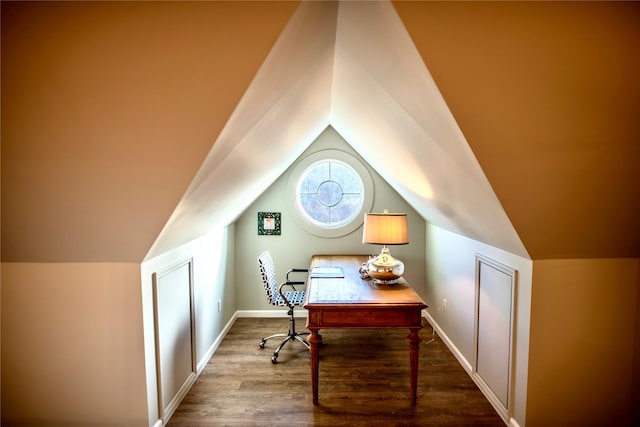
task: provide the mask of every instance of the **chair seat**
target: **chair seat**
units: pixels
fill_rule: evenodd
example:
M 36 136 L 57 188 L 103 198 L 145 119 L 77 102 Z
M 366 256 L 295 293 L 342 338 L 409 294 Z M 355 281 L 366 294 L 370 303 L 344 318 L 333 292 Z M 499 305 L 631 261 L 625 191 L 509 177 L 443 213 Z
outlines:
M 301 306 L 304 302 L 305 294 L 305 290 L 300 290 L 296 291 L 285 291 L 284 293 L 286 297 L 293 305 L 297 306 Z M 277 291 L 272 295 L 272 299 L 271 304 L 279 306 L 284 306 L 287 304 L 282 297 Z

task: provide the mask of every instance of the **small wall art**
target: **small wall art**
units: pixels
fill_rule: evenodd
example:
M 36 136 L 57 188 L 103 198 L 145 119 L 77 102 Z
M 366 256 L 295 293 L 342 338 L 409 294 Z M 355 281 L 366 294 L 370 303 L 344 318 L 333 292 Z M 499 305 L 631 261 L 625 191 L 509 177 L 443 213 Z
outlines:
M 258 235 L 281 235 L 281 212 L 258 212 Z

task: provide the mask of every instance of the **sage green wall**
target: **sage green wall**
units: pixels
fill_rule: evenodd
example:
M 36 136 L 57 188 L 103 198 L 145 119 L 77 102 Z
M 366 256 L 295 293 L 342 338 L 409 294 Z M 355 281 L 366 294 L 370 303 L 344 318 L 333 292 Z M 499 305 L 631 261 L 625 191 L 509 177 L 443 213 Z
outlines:
M 267 303 L 261 282 L 257 262 L 257 258 L 263 250 L 269 250 L 274 259 L 279 281 L 284 279 L 285 272 L 292 267 L 308 267 L 311 255 L 332 253 L 341 254 L 364 254 L 372 252 L 379 252 L 379 248 L 362 244 L 362 226 L 348 235 L 336 238 L 322 238 L 311 234 L 297 224 L 287 202 L 287 197 L 295 197 L 286 190 L 290 173 L 300 160 L 311 154 L 324 149 L 337 149 L 353 155 L 366 165 L 373 179 L 374 193 L 373 212 L 381 212 L 385 208 L 393 212 L 406 212 L 409 220 L 410 244 L 391 247 L 391 253 L 405 263 L 405 277 L 424 298 L 425 292 L 425 234 L 426 222 L 381 177 L 366 164 L 333 128 L 328 127 L 287 171 L 240 216 L 236 223 L 236 298 L 238 310 L 270 310 L 275 308 Z M 269 212 L 281 212 L 282 224 L 282 234 L 278 236 L 257 236 L 257 213 L 262 211 Z M 268 157 L 268 147 L 264 154 Z

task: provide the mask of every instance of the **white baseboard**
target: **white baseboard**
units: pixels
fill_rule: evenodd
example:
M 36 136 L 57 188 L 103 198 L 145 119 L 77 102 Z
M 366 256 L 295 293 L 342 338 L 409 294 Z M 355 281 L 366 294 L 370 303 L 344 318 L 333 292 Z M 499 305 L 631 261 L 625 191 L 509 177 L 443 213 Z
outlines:
M 197 375 L 201 375 L 200 374 L 219 346 L 225 337 L 235 321 L 239 317 L 237 312 L 235 312 L 217 337 L 212 344 L 205 354 L 198 363 L 197 370 Z
M 211 358 L 223 340 L 238 317 L 238 312 L 236 311 L 232 316 L 205 354 L 198 363 L 195 375 L 191 376 L 176 395 L 174 398 L 175 404 L 173 400 L 168 406 L 167 413 L 163 415 L 165 425 L 169 421 L 175 410 L 184 397 L 188 392 L 204 369 Z M 163 420 L 157 420 L 153 427 L 163 427 Z
M 175 411 L 195 382 L 198 376 L 198 373 L 191 373 L 181 387 L 167 406 L 163 415 L 163 419 L 168 421 L 172 416 Z
M 471 376 L 472 379 L 484 395 L 494 408 L 498 414 L 503 420 L 506 425 L 510 425 L 510 420 L 508 412 L 508 409 L 504 406 L 500 400 L 491 389 L 476 371 Z
M 219 346 L 225 337 L 237 318 L 251 318 L 249 317 L 258 318 L 288 318 L 287 310 L 281 309 L 279 310 L 239 310 L 235 312 L 220 333 L 216 339 L 198 363 L 197 374 L 200 375 L 200 374 Z M 300 310 L 295 317 L 306 318 L 306 310 Z
M 425 310 L 423 310 L 423 314 L 429 323 L 435 330 L 438 335 L 456 358 L 466 372 L 479 389 L 494 408 L 498 414 L 508 426 L 513 427 L 519 427 L 519 426 L 515 419 L 507 417 L 499 401 L 486 385 L 475 378 L 471 364 L 464 356 L 444 332 L 432 316 Z
M 240 310 L 236 311 L 237 317 L 242 318 L 256 317 L 269 318 L 288 317 L 287 310 L 283 309 L 277 310 Z M 296 316 L 294 317 L 307 318 L 307 310 L 300 309 L 295 312 Z
M 444 332 L 430 314 L 424 310 L 423 313 L 425 313 L 425 317 L 429 323 L 436 331 L 438 335 L 456 358 L 465 370 L 469 376 L 471 376 L 472 370 L 472 365 L 464 356 Z

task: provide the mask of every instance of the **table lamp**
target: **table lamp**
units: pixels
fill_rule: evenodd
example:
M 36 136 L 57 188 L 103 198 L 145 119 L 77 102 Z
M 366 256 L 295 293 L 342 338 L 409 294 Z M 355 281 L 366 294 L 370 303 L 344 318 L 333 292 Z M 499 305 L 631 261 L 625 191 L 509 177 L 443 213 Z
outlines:
M 365 213 L 363 232 L 363 243 L 368 244 L 375 244 L 384 245 L 379 255 L 369 261 L 367 265 L 367 272 L 375 284 L 396 284 L 404 272 L 404 263 L 399 260 L 392 257 L 386 245 L 395 245 L 408 244 L 408 230 L 407 217 L 405 213 L 390 213 L 385 209 L 383 213 Z

